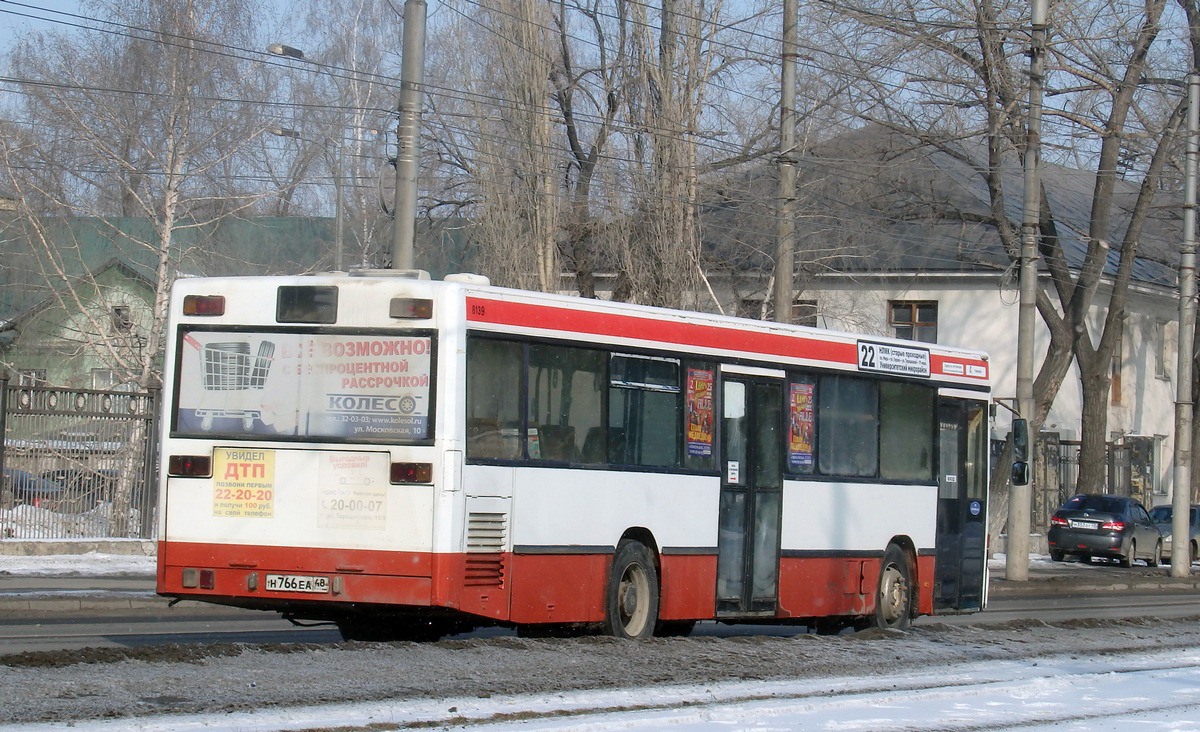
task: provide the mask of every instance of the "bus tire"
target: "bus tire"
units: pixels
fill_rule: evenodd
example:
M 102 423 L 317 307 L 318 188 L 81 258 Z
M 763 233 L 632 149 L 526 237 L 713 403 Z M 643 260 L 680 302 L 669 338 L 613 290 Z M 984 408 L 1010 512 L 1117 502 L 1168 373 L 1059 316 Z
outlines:
M 657 574 L 652 554 L 644 545 L 636 541 L 621 541 L 616 550 L 605 594 L 605 619 L 602 627 L 605 634 L 620 638 L 643 639 L 651 637 L 656 627 L 659 609 L 659 591 Z
M 874 627 L 885 629 L 904 629 L 910 627 L 912 611 L 912 590 L 911 569 L 907 554 L 898 545 L 890 544 L 885 552 L 881 566 L 876 601 L 876 605 L 871 624 Z

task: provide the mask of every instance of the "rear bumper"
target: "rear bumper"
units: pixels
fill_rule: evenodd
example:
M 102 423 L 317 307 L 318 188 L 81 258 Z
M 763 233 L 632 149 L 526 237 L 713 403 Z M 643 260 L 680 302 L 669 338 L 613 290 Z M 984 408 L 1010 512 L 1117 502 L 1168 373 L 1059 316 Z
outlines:
M 1099 534 L 1095 532 L 1084 532 L 1054 527 L 1048 532 L 1047 539 L 1050 548 L 1068 554 L 1078 555 L 1087 554 L 1097 556 L 1124 556 L 1124 537 L 1118 534 Z
M 299 606 L 309 607 L 346 604 L 381 604 L 427 608 L 433 602 L 432 555 L 419 553 L 366 552 L 350 550 L 307 549 L 254 546 L 229 546 L 159 542 L 157 591 L 160 595 L 246 607 L 281 610 Z M 299 592 L 268 589 L 268 575 L 321 578 L 328 589 L 323 592 Z

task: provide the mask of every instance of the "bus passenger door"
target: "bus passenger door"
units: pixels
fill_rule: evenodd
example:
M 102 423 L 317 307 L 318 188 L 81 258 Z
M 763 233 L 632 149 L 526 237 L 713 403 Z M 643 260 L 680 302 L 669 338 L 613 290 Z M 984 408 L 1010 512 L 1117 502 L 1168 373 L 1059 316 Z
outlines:
M 719 512 L 718 557 L 716 599 L 718 616 L 757 614 L 774 616 L 777 607 L 782 493 L 781 431 L 782 407 L 782 383 L 774 380 L 724 377 L 722 384 L 722 414 L 719 463 L 722 473 Z
M 981 610 L 985 599 L 987 536 L 987 496 L 989 441 L 987 404 L 981 401 L 941 398 L 939 402 L 938 493 L 934 602 L 935 612 L 968 612 Z

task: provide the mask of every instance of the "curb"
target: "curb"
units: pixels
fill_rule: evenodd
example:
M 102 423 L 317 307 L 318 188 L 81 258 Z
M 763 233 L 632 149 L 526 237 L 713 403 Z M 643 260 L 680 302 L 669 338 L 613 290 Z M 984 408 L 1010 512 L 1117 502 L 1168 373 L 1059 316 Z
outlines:
M 1113 581 L 1097 583 L 1089 583 L 1061 577 L 1048 577 L 1022 582 L 1009 582 L 1003 579 L 993 580 L 989 587 L 989 597 L 1033 595 L 1048 595 L 1097 594 L 1138 590 L 1151 590 L 1200 593 L 1200 578 L 1143 579 L 1128 581 Z
M 41 556 L 98 553 L 137 556 L 154 556 L 157 552 L 156 542 L 152 540 L 134 539 L 99 539 L 95 540 L 61 539 L 13 540 L 0 540 L 0 555 L 9 556 Z
M 158 596 L 124 598 L 108 596 L 92 596 L 74 597 L 59 595 L 44 595 L 36 597 L 0 597 L 0 612 L 12 614 L 21 612 L 30 613 L 70 613 L 74 612 L 151 609 L 167 609 L 169 600 Z

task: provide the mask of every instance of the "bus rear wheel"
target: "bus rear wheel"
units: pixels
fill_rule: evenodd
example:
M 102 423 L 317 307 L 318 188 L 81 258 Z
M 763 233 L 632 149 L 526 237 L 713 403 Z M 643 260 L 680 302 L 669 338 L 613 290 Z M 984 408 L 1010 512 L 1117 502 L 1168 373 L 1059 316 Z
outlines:
M 904 629 L 910 626 L 912 607 L 912 591 L 911 570 L 907 554 L 898 546 L 892 544 L 886 549 L 880 573 L 875 612 L 870 623 L 873 627 L 889 629 Z
M 605 633 L 619 638 L 642 639 L 651 637 L 657 624 L 659 608 L 659 593 L 657 573 L 652 553 L 641 542 L 631 541 L 621 541 L 616 550 L 605 596 L 605 620 L 602 627 Z

